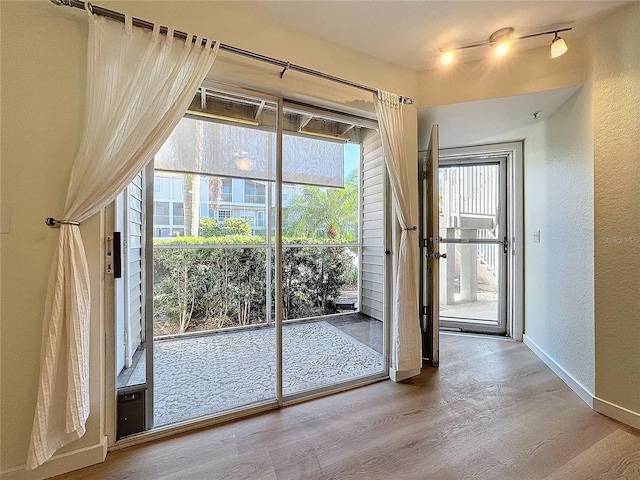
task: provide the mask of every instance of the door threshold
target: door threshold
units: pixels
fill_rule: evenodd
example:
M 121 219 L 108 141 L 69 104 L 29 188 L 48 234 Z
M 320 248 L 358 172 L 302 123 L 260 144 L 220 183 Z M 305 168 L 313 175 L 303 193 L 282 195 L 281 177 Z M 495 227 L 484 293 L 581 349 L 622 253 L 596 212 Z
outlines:
M 114 451 L 169 437 L 202 429 L 269 411 L 279 409 L 278 403 L 274 400 L 261 403 L 248 407 L 238 408 L 219 414 L 214 414 L 198 418 L 186 420 L 172 424 L 158 427 L 118 439 L 113 446 L 109 447 L 109 451 Z
M 440 335 L 461 336 L 472 337 L 488 339 L 492 339 L 510 341 L 517 341 L 509 336 L 484 333 L 477 333 L 460 331 L 444 330 L 440 330 Z

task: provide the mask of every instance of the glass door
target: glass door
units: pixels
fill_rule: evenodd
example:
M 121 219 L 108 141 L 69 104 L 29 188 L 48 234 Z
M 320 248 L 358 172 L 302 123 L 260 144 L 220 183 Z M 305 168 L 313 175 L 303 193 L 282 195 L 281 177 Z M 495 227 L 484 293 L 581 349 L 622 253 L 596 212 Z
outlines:
M 332 388 L 338 384 L 360 381 L 366 377 L 380 377 L 386 371 L 383 356 L 383 322 L 360 308 L 358 295 L 360 274 L 361 237 L 365 235 L 370 242 L 371 233 L 360 229 L 363 198 L 361 194 L 361 166 L 366 158 L 361 147 L 363 139 L 373 129 L 364 127 L 361 120 L 287 101 L 283 109 L 282 202 L 282 276 L 283 321 L 282 340 L 283 370 L 283 394 L 285 400 Z M 376 182 L 367 175 L 368 187 Z
M 422 308 L 421 323 L 423 360 L 427 360 L 434 366 L 439 366 L 439 336 L 440 310 L 439 299 L 440 263 L 447 255 L 440 253 L 439 239 L 438 235 L 439 229 L 439 190 L 438 183 L 439 161 L 439 125 L 433 125 L 430 138 L 429 149 L 421 160 L 421 176 L 422 180 L 419 185 L 420 189 L 421 227 L 420 231 L 421 245 L 421 287 L 420 291 Z
M 184 117 L 155 157 L 153 215 L 153 299 L 154 399 L 153 426 L 157 427 L 276 402 L 276 322 L 271 311 L 273 278 L 271 274 L 273 229 L 272 210 L 277 207 L 273 194 L 276 176 L 276 144 L 277 102 L 264 98 L 238 95 L 202 88 Z
M 441 260 L 439 277 L 440 327 L 471 332 L 499 334 L 506 334 L 506 265 L 507 249 L 506 208 L 506 156 L 490 157 L 483 156 L 474 158 L 441 158 L 439 169 L 439 223 Z

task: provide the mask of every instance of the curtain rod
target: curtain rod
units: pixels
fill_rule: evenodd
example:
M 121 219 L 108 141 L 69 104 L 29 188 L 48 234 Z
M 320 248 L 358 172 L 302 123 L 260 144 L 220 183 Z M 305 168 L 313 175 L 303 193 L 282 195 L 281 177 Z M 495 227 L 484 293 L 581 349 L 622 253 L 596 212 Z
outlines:
M 284 68 L 279 75 L 282 79 L 287 70 L 290 70 L 324 79 L 348 86 L 378 94 L 378 89 L 364 85 L 302 66 L 278 59 L 226 44 L 220 43 L 219 49 L 224 51 L 281 67 Z M 88 7 L 91 13 L 113 19 L 124 23 L 125 19 L 125 15 L 121 13 L 95 5 L 88 3 Z M 85 9 L 85 2 L 78 0 L 50 0 L 54 5 L 61 6 L 68 6 L 74 8 Z M 133 17 L 132 24 L 138 27 L 153 30 L 154 23 Z M 184 40 L 188 37 L 186 33 L 178 30 L 174 30 L 174 37 Z M 401 102 L 405 104 L 413 104 L 413 100 L 408 97 L 400 96 Z M 166 35 L 168 31 L 167 27 L 160 27 L 160 33 Z

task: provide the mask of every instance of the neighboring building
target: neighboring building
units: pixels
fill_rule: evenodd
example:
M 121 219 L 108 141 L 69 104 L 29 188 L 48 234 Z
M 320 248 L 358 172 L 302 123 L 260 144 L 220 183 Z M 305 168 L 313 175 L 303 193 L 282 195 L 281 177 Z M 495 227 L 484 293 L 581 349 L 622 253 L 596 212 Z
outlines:
M 200 182 L 200 218 L 213 218 L 220 221 L 230 218 L 246 219 L 250 224 L 253 235 L 260 236 L 265 234 L 266 222 L 268 183 L 245 179 L 212 177 L 220 180 L 217 199 L 211 198 L 210 177 L 201 175 Z M 184 235 L 184 175 L 166 172 L 156 172 L 154 179 L 154 237 L 158 238 L 178 236 Z M 298 189 L 295 185 L 284 185 L 282 193 L 283 206 L 288 206 L 297 195 Z M 271 192 L 274 197 L 276 192 Z

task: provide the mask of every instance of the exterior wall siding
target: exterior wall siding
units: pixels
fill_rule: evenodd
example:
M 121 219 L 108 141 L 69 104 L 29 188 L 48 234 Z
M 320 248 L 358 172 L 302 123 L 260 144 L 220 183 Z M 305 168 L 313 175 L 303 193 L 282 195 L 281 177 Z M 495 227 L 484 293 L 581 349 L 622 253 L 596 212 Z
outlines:
M 362 175 L 362 246 L 360 311 L 379 320 L 383 320 L 383 306 L 384 286 L 383 281 L 385 256 L 384 251 L 384 163 L 381 139 L 378 133 L 374 132 L 364 139 L 362 145 L 363 158 Z
M 128 364 L 130 365 L 134 351 L 144 338 L 143 329 L 143 303 L 142 299 L 143 271 L 143 235 L 144 231 L 143 222 L 143 184 L 142 171 L 128 187 L 128 220 L 126 240 L 127 269 L 128 281 L 127 289 L 128 295 L 128 320 L 130 336 L 129 341 L 130 348 L 127 357 Z

